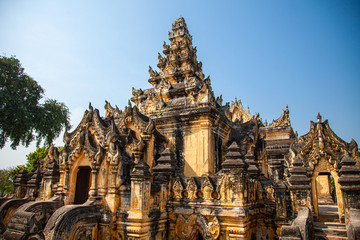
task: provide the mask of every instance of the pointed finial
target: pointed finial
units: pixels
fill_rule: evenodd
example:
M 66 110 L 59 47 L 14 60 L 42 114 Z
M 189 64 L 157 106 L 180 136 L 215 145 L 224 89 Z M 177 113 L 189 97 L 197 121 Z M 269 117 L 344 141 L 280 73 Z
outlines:
M 128 100 L 128 106 L 131 110 L 132 107 L 131 102 L 132 101 Z
M 92 111 L 93 111 L 93 108 L 91 102 L 89 102 L 89 110 Z
M 289 112 L 288 105 L 286 105 L 286 112 Z
M 322 115 L 321 117 L 320 113 L 318 113 L 317 118 L 317 122 L 320 123 L 321 121 Z

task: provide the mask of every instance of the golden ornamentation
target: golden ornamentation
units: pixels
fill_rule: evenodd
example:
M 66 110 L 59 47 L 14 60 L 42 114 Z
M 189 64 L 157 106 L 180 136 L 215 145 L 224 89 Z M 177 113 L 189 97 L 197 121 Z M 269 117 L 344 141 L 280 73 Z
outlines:
M 197 198 L 197 188 L 193 178 L 190 178 L 187 183 L 187 188 L 188 198 L 189 200 L 193 200 Z
M 274 120 L 273 121 L 269 126 L 274 127 L 290 126 L 291 125 L 290 120 L 288 106 L 286 106 L 286 110 L 282 110 L 282 114 L 278 119 Z
M 175 184 L 174 182 L 173 188 L 174 198 L 178 200 L 180 200 L 182 198 L 182 194 L 183 188 L 181 183 L 179 179 L 176 179 Z
M 209 228 L 209 232 L 211 233 L 212 239 L 217 239 L 219 237 L 220 233 L 220 226 L 218 218 L 215 216 L 212 221 L 211 223 L 210 221 Z
M 208 177 L 206 177 L 203 183 L 202 187 L 203 199 L 206 201 L 211 201 L 213 199 L 212 194 L 212 193 L 214 189 Z

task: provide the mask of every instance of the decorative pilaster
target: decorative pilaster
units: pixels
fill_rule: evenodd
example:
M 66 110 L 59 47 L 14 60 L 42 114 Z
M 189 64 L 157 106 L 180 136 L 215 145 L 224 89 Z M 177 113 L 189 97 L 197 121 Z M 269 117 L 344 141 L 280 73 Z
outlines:
M 218 189 L 220 193 L 220 199 L 225 202 L 229 202 L 231 198 L 232 199 L 240 204 L 244 204 L 246 200 L 244 195 L 246 180 L 246 174 L 247 164 L 240 153 L 240 148 L 238 144 L 234 141 L 228 148 L 228 152 L 225 156 L 225 160 L 222 164 L 222 167 L 225 174 L 221 179 Z
M 96 165 L 93 165 L 91 172 L 92 174 L 91 185 L 89 191 L 89 196 L 90 198 L 94 198 L 98 194 L 97 189 L 97 180 L 98 174 L 100 167 Z
M 137 222 L 140 220 L 144 223 L 149 221 L 150 200 L 151 196 L 150 194 L 151 188 L 151 174 L 149 171 L 149 166 L 145 161 L 141 159 L 135 166 L 133 171 L 131 174 L 131 196 L 130 209 L 128 219 L 130 221 L 127 226 L 128 236 L 134 239 L 145 239 L 150 235 L 148 223 L 142 226 L 142 224 Z

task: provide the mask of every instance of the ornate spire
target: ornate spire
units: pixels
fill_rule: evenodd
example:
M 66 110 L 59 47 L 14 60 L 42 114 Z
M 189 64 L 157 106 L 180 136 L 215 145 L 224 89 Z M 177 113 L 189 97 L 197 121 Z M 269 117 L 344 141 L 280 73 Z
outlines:
M 184 18 L 180 17 L 182 18 L 178 18 L 172 26 L 172 32 L 169 32 L 170 45 L 168 45 L 164 42 L 163 48 L 164 57 L 159 53 L 158 56 L 158 66 L 160 70 L 159 73 L 155 71 L 149 66 L 149 73 L 150 75 L 149 82 L 155 86 L 157 84 L 163 79 L 167 82 L 175 83 L 182 82 L 186 79 L 189 78 L 195 77 L 201 80 L 204 80 L 204 76 L 202 72 L 202 64 L 197 62 L 196 52 L 196 48 L 192 47 L 192 38 L 187 28 Z
M 192 40 L 192 36 L 190 35 L 186 25 L 185 20 L 183 17 L 179 17 L 181 18 L 176 19 L 174 24 L 172 26 L 172 32 L 169 32 L 169 39 L 171 42 L 174 38 L 179 37 L 183 37 L 189 39 L 191 42 Z
M 321 113 L 318 113 L 317 118 L 317 122 L 320 123 L 321 123 L 322 117 L 320 114 Z

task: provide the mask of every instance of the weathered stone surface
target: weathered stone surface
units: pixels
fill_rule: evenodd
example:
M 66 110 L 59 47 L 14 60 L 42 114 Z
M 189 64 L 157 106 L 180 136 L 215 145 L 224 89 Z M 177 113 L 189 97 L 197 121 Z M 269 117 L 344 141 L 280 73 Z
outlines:
M 0 199 L 0 238 L 11 239 L 195 239 L 311 239 L 313 231 L 312 220 L 322 220 L 319 207 L 325 197 L 337 203 L 338 214 L 335 220 L 346 222 L 349 238 L 357 239 L 358 230 L 358 214 L 360 200 L 359 155 L 356 141 L 346 143 L 331 130 L 327 120 L 322 123 L 320 114 L 316 123 L 311 122 L 309 134 L 299 137 L 292 130 L 288 105 L 281 116 L 270 124 L 262 121 L 259 114 L 244 109 L 240 100 L 224 103 L 221 95 L 215 98 L 210 79 L 203 74 L 201 62 L 197 61 L 196 50 L 184 19 L 180 18 L 175 21 L 169 34 L 169 44 L 163 43 L 163 54 L 158 54 L 158 71 L 149 66 L 149 82 L 152 86 L 147 89 L 132 89 L 131 102 L 122 110 L 105 101 L 105 117 L 100 116 L 100 112 L 90 104 L 78 126 L 73 131 L 64 133 L 64 149 L 59 153 L 52 145 L 48 155 L 32 173 L 20 172 L 15 182 L 14 194 L 10 200 Z

